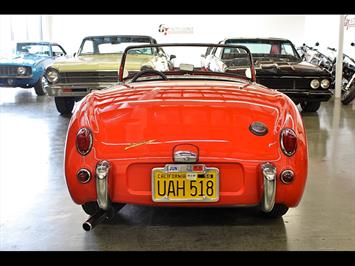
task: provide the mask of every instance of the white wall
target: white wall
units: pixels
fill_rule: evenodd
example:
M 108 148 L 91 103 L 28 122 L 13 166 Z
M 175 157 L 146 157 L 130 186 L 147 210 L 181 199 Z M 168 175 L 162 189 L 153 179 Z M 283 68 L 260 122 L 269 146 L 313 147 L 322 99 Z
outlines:
M 53 18 L 52 39 L 62 43 L 65 48 L 71 53 L 75 52 L 78 48 L 83 37 L 90 35 L 117 34 L 135 34 L 150 35 L 155 38 L 160 42 L 217 42 L 227 37 L 233 36 L 260 37 L 283 37 L 288 38 L 297 43 L 302 43 L 304 34 L 304 28 L 305 16 L 259 15 L 55 15 Z M 168 27 L 193 27 L 193 34 L 171 34 L 165 35 L 159 32 L 158 29 L 160 24 L 164 24 Z
M 0 55 L 5 56 L 10 55 L 14 51 L 16 42 L 19 41 L 40 41 L 42 36 L 41 35 L 41 16 L 37 15 L 0 15 Z
M 328 48 L 326 47 L 338 48 L 338 39 L 339 21 L 340 15 L 306 15 L 305 18 L 305 31 L 304 29 L 306 43 L 312 47 L 317 41 L 322 52 L 323 51 Z M 355 56 L 354 49 L 350 44 L 355 41 L 355 27 L 349 27 L 348 29 L 344 29 L 344 39 L 343 50 L 346 54 Z M 354 15 L 348 17 L 350 18 L 355 17 Z
M 355 43 L 355 26 L 353 23 L 352 27 L 349 27 L 345 28 L 344 33 L 344 53 L 345 53 L 354 58 L 355 58 L 355 46 L 351 46 L 352 41 L 353 42 Z M 349 15 L 346 17 L 354 22 L 355 20 L 355 15 Z
M 217 42 L 227 37 L 233 36 L 254 37 L 281 37 L 290 39 L 297 47 L 305 42 L 311 46 L 317 41 L 324 46 L 338 47 L 338 33 L 339 15 L 333 15 L 41 15 L 0 15 L 0 55 L 7 51 L 11 45 L 11 36 L 10 25 L 12 21 L 13 35 L 13 42 L 27 40 L 39 40 L 41 31 L 44 39 L 61 43 L 70 55 L 77 51 L 83 37 L 91 35 L 116 34 L 138 34 L 151 35 L 159 42 Z M 194 34 L 163 34 L 158 31 L 160 23 L 168 27 L 192 27 Z M 355 50 L 350 45 L 351 40 L 355 42 L 355 26 L 344 32 L 344 51 L 350 53 Z M 40 26 L 40 17 L 42 17 L 42 30 Z
M 11 25 L 10 16 L 0 16 L 0 59 L 2 55 L 3 56 L 7 56 L 11 51 L 12 41 L 11 34 L 11 30 L 10 23 Z

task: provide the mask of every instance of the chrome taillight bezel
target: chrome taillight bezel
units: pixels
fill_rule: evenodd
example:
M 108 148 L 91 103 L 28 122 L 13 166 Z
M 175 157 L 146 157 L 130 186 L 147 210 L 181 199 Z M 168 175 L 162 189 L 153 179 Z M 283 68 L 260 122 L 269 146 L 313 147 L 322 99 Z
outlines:
M 80 154 L 84 156 L 88 154 L 91 151 L 93 143 L 93 139 L 91 130 L 88 128 L 84 127 L 79 129 L 76 135 L 76 141 L 75 139 L 76 147 L 76 148 L 79 153 Z M 78 135 L 82 133 L 82 131 L 84 131 L 88 132 L 89 136 L 89 146 L 88 150 L 84 152 L 79 149 L 78 144 L 78 140 L 77 142 L 78 136 Z
M 289 156 L 289 157 L 295 154 L 297 150 L 297 136 L 295 132 L 290 128 L 285 128 L 281 130 L 280 137 L 280 144 L 282 152 L 287 156 Z M 283 138 L 285 134 L 286 133 L 290 131 L 295 136 L 296 140 L 296 146 L 294 150 L 292 151 L 294 152 L 288 152 L 285 147 L 283 142 Z

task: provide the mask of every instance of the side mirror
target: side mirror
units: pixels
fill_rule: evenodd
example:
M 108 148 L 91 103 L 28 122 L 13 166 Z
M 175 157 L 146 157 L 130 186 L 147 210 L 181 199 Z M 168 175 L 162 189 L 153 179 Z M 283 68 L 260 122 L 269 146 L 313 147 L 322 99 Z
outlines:
M 315 46 L 319 46 L 319 42 L 317 42 L 316 41 Z
M 129 73 L 127 69 L 124 69 L 123 75 L 123 79 L 124 78 L 128 77 Z
M 176 57 L 176 55 L 170 55 L 170 60 L 177 58 Z
M 75 52 L 73 55 L 73 57 L 76 57 L 77 53 Z
M 201 57 L 204 58 L 206 57 L 205 54 L 201 54 Z
M 245 70 L 245 74 L 247 78 L 251 79 L 252 77 L 251 70 L 252 69 L 248 68 Z
M 355 43 L 353 42 L 352 41 L 351 46 L 355 46 Z

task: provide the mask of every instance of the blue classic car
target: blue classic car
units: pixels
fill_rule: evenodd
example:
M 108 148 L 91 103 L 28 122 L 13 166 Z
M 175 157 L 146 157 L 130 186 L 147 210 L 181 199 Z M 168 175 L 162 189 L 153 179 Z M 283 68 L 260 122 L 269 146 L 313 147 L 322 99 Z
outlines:
M 29 88 L 34 87 L 35 91 L 37 95 L 45 95 L 44 85 L 46 81 L 44 77 L 44 73 L 47 66 L 52 63 L 57 57 L 66 55 L 66 53 L 62 46 L 56 43 L 44 42 L 22 42 L 16 44 L 16 55 L 10 59 L 0 59 L 0 87 L 16 87 Z

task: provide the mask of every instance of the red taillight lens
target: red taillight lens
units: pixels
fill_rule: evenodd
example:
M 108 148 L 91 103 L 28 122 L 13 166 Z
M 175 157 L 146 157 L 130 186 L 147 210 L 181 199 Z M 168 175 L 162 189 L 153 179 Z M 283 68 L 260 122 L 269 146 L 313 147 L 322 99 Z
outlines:
M 286 128 L 281 131 L 281 141 L 280 139 L 281 144 L 281 148 L 285 155 L 290 156 L 291 156 L 296 152 L 297 146 L 297 138 L 295 133 L 292 129 L 288 128 Z
M 90 152 L 92 145 L 92 136 L 91 131 L 87 128 L 81 128 L 78 132 L 76 138 L 76 145 L 78 152 L 82 155 L 86 155 Z

